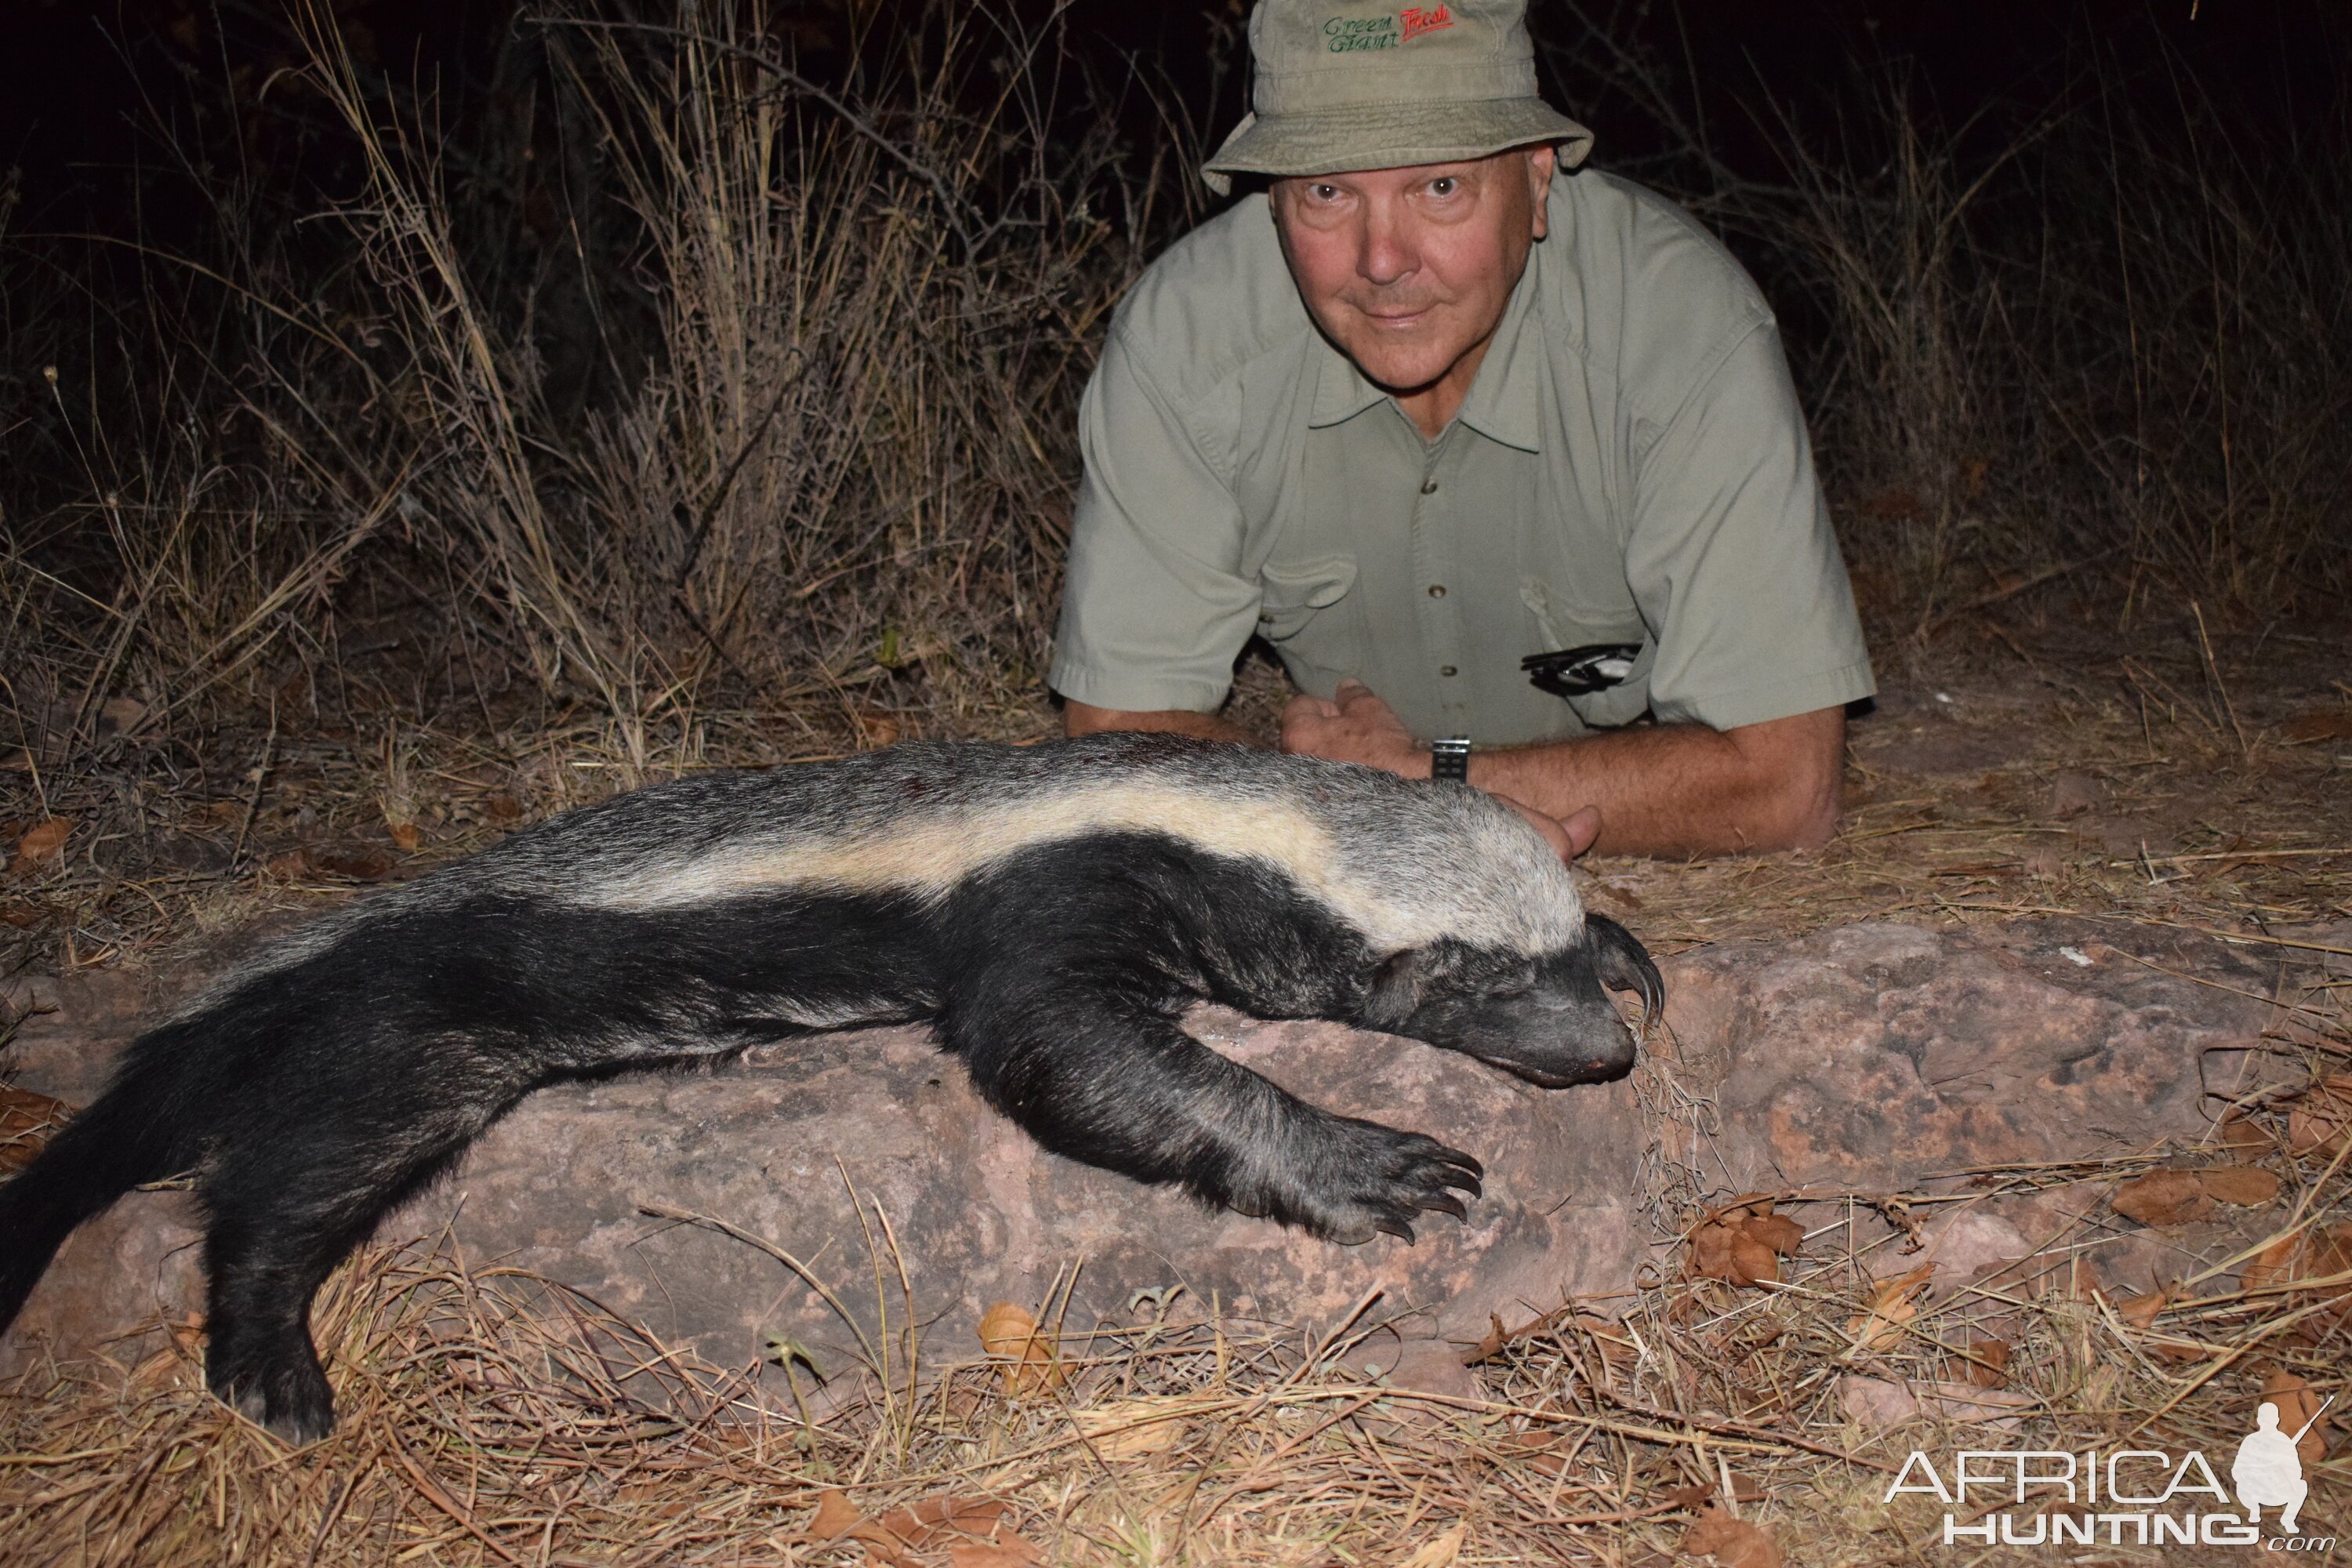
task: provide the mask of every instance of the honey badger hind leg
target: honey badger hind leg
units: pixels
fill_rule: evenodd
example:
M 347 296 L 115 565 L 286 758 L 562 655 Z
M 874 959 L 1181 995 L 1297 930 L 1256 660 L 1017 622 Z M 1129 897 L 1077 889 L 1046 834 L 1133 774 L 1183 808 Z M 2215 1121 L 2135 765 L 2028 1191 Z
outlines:
M 452 1165 L 470 1143 L 532 1086 L 537 1075 L 450 1039 L 413 1041 L 404 1050 L 381 1038 L 382 1058 L 355 1051 L 308 1061 L 319 1076 L 299 1085 L 274 1075 L 262 1100 L 284 1116 L 276 1135 L 227 1141 L 197 1176 L 197 1196 L 206 1214 L 207 1330 L 206 1382 L 217 1397 L 294 1446 L 325 1436 L 335 1424 L 334 1398 L 310 1332 L 310 1308 L 326 1279 L 395 1206 Z
M 1463 1196 L 1480 1193 L 1482 1170 L 1475 1159 L 1421 1134 L 1334 1114 L 1310 1105 L 1185 1035 L 1170 1013 L 1079 975 L 1034 973 L 952 1003 L 941 1022 L 942 1042 L 963 1058 L 981 1094 L 1050 1151 L 1148 1183 L 1179 1184 L 1198 1198 L 1249 1215 L 1271 1217 L 1344 1246 L 1360 1244 L 1382 1232 L 1412 1241 L 1413 1220 L 1431 1211 L 1465 1216 Z

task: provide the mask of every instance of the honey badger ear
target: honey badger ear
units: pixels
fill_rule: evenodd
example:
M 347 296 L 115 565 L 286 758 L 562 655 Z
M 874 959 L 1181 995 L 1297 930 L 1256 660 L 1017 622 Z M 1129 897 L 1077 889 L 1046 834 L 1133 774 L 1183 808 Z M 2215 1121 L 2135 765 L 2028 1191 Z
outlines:
M 1610 919 L 1587 911 L 1588 940 L 1594 952 L 1598 975 L 1604 985 L 1615 990 L 1639 994 L 1646 1013 L 1654 1017 L 1664 1008 L 1665 994 L 1662 975 L 1643 946 L 1625 928 Z
M 1401 1023 L 1413 1016 L 1432 986 L 1459 973 L 1463 952 L 1454 942 L 1440 942 L 1425 946 L 1400 950 L 1381 961 L 1372 973 L 1362 1013 L 1366 1021 L 1376 1025 Z

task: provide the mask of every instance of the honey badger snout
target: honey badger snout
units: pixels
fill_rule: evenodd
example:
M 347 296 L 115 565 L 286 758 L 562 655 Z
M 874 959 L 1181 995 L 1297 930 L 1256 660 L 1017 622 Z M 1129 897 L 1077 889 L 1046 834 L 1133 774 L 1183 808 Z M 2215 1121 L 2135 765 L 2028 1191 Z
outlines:
M 1664 981 L 1645 949 L 1622 924 L 1587 912 L 1581 942 L 1565 949 L 1536 956 L 1500 953 L 1448 940 L 1397 954 L 1380 966 L 1365 1022 L 1377 1027 L 1472 1056 L 1546 1089 L 1609 1081 L 1628 1073 L 1635 1060 L 1636 1038 L 1608 993 L 1613 990 L 1639 994 L 1647 1016 L 1654 1016 L 1664 1005 Z

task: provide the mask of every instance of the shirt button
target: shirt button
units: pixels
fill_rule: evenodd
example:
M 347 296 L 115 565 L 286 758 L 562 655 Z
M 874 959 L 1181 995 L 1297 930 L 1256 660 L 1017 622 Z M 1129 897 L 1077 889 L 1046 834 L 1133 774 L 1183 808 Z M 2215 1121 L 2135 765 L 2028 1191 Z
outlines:
M 1446 596 L 1447 590 L 1444 584 L 1431 584 L 1427 590 L 1428 595 L 1433 598 L 1441 599 Z
M 1452 678 L 1457 674 L 1456 667 L 1450 665 L 1441 666 L 1439 672 L 1442 677 Z
M 1425 480 L 1421 488 L 1421 493 L 1425 496 L 1436 493 L 1439 487 L 1438 482 L 1433 477 Z

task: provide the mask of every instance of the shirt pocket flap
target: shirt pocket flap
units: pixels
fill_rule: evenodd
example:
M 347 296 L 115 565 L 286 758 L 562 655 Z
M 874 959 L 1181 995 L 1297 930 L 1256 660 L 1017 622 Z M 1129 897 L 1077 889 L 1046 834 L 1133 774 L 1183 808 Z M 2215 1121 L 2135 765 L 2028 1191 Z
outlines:
M 1351 555 L 1333 555 L 1307 561 L 1265 565 L 1261 570 L 1262 595 L 1258 631 L 1271 641 L 1281 641 L 1297 633 L 1319 612 L 1339 603 L 1352 591 L 1357 580 L 1357 563 Z

